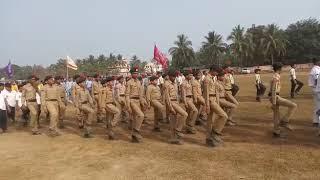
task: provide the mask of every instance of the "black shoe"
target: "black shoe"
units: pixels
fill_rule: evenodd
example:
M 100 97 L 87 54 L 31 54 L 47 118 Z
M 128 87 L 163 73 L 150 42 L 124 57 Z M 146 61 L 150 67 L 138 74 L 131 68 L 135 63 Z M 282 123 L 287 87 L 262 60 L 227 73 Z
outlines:
M 134 143 L 141 143 L 142 141 L 142 140 L 133 135 L 132 134 L 132 138 L 131 142 Z
M 32 135 L 41 135 L 41 133 L 39 132 L 32 132 Z
M 84 133 L 83 137 L 86 138 L 90 138 L 91 137 L 89 133 Z
M 217 143 L 212 139 L 208 139 L 207 137 L 206 141 L 206 145 L 209 147 L 216 147 L 217 145 Z
M 114 132 L 108 132 L 108 136 L 109 140 L 115 140 L 115 136 Z
M 200 126 L 203 124 L 201 120 L 197 120 L 195 123 L 195 125 Z
M 279 133 L 277 133 L 273 132 L 273 137 L 276 138 L 286 138 L 287 136 L 283 134 Z
M 186 134 L 196 134 L 196 130 L 194 129 L 187 129 L 186 132 Z
M 181 139 L 177 138 L 173 138 L 169 139 L 169 142 L 170 144 L 183 145 L 183 141 Z
M 155 132 L 162 132 L 160 128 L 159 127 L 155 127 L 155 129 L 154 127 L 152 131 Z

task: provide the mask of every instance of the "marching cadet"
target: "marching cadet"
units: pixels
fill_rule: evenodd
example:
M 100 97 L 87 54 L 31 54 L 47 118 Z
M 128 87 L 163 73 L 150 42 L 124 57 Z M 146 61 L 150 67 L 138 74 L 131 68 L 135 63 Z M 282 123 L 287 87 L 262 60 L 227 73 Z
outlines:
M 126 120 L 129 116 L 126 110 L 125 111 L 126 106 L 125 93 L 126 86 L 125 83 L 124 78 L 123 76 L 119 76 L 117 79 L 118 82 L 116 84 L 114 90 L 115 88 L 115 95 L 116 105 L 118 109 L 119 109 L 122 115 L 125 115 L 120 119 L 124 122 L 128 122 Z
M 101 77 L 100 76 L 99 74 L 95 74 L 94 77 L 94 81 L 93 79 L 92 86 L 91 95 L 94 101 L 96 114 L 97 116 L 97 122 L 100 123 L 102 122 L 103 116 L 101 109 L 99 105 L 102 104 L 99 101 L 100 97 L 99 96 L 102 86 L 100 82 Z
M 80 87 L 76 90 L 75 103 L 76 108 L 80 111 L 81 116 L 79 126 L 80 129 L 84 128 L 84 133 L 83 137 L 85 138 L 89 138 L 91 135 L 91 126 L 94 116 L 94 114 L 95 112 L 93 108 L 94 106 L 92 97 L 91 97 L 89 92 L 86 88 L 85 79 L 84 77 L 81 77 L 77 78 L 76 82 L 79 86 Z M 88 117 L 83 117 L 83 116 L 87 116 Z
M 37 135 L 41 134 L 38 129 L 39 124 L 38 121 L 38 108 L 36 100 L 36 94 L 38 90 L 37 86 L 38 86 L 37 82 L 38 78 L 35 76 L 33 75 L 28 78 L 28 83 L 22 87 L 22 102 L 26 102 L 26 107 L 29 109 L 30 113 L 30 125 L 32 129 L 32 133 L 33 135 Z M 25 108 L 23 104 L 21 108 Z
M 66 93 L 65 89 L 62 84 L 63 78 L 62 76 L 56 76 L 55 78 L 56 84 L 59 90 L 59 93 L 61 101 L 59 104 L 59 120 L 58 127 L 60 128 L 64 128 L 63 120 L 65 116 L 66 107 L 67 103 Z
M 188 116 L 188 113 L 180 106 L 178 96 L 178 88 L 176 84 L 175 83 L 176 75 L 174 71 L 169 71 L 168 73 L 170 81 L 171 82 L 165 83 L 164 90 L 164 94 L 166 101 L 165 100 L 168 112 L 169 110 L 170 116 L 174 116 L 175 117 L 170 117 L 171 130 L 172 132 L 171 137 L 172 138 L 168 141 L 173 144 L 177 144 L 181 145 L 183 143 L 181 139 L 183 137 L 182 130 L 183 127 Z
M 235 104 L 231 102 L 226 99 L 227 95 L 226 90 L 225 92 L 224 82 L 225 74 L 223 71 L 219 71 L 218 76 L 217 74 L 217 79 L 218 81 L 216 82 L 217 88 L 217 90 L 219 94 L 219 102 L 221 107 L 224 108 L 226 113 L 227 113 L 228 117 L 227 121 L 227 125 L 231 125 L 231 126 L 235 125 L 234 121 L 233 120 L 233 116 L 234 112 L 238 106 Z
M 165 108 L 163 103 L 160 89 L 157 85 L 158 81 L 158 78 L 155 76 L 151 76 L 149 80 L 150 81 L 146 91 L 146 96 L 147 106 L 149 110 L 151 107 L 151 105 L 154 109 L 154 127 L 153 131 L 157 132 L 161 132 L 160 128 L 159 121 L 161 117 L 165 117 Z M 160 113 L 163 116 L 159 116 Z
M 207 113 L 208 113 L 207 124 L 207 131 L 206 144 L 211 147 L 213 147 L 218 145 L 223 142 L 221 138 L 219 137 L 224 127 L 228 117 L 227 115 L 220 106 L 219 103 L 219 94 L 217 91 L 216 85 L 214 81 L 212 76 L 216 71 L 216 67 L 212 67 L 211 66 L 210 71 L 204 80 L 204 95 Z M 214 118 L 216 114 L 217 118 Z
M 50 121 L 49 134 L 53 136 L 60 135 L 60 134 L 57 129 L 57 125 L 59 120 L 59 104 L 61 104 L 60 89 L 57 85 L 56 86 L 54 80 L 53 76 L 46 76 L 44 80 L 46 83 L 42 89 L 41 90 L 41 110 L 46 116 L 49 112 Z
M 71 96 L 73 103 L 75 103 L 77 92 L 80 88 L 80 87 L 76 82 L 79 77 L 80 79 L 80 75 L 77 74 L 73 76 L 73 78 L 75 82 L 76 83 L 72 86 L 71 91 Z
M 229 67 L 227 67 L 223 70 L 225 71 L 224 84 L 225 89 L 227 94 L 226 99 L 228 100 L 234 104 L 239 105 L 239 102 L 234 98 L 232 90 L 233 86 L 232 82 L 233 80 L 232 74 L 230 74 L 230 70 Z
M 101 95 L 100 107 L 104 108 L 106 113 L 106 120 L 107 133 L 108 137 L 110 140 L 114 140 L 115 138 L 114 132 L 113 130 L 120 118 L 120 112 L 121 112 L 116 106 L 116 102 L 113 95 L 113 79 L 112 77 L 108 77 L 101 83 L 105 84 L 105 93 L 103 90 L 103 95 L 101 92 L 100 96 Z
M 186 132 L 189 134 L 195 134 L 196 132 L 195 126 L 195 122 L 198 116 L 198 110 L 195 105 L 194 102 L 193 86 L 191 84 L 192 78 L 193 80 L 193 76 L 192 72 L 188 71 L 186 71 L 185 73 L 184 71 L 185 81 L 184 79 L 181 85 L 181 99 L 183 104 L 185 105 L 188 116 L 186 122 Z
M 291 131 L 292 131 L 292 129 L 289 124 L 289 122 L 290 118 L 295 111 L 297 107 L 298 106 L 294 103 L 288 100 L 281 97 L 280 94 L 281 85 L 280 80 L 280 75 L 282 67 L 282 63 L 277 63 L 273 64 L 274 75 L 273 75 L 270 87 L 270 94 L 269 92 L 270 100 L 272 105 L 273 113 L 274 129 L 273 133 L 274 137 L 283 137 L 281 133 L 281 131 L 280 127 L 282 127 Z M 281 119 L 280 118 L 280 106 L 284 106 L 288 108 L 288 110 L 285 116 Z
M 137 143 L 142 142 L 142 135 L 141 137 L 140 130 L 141 126 L 144 119 L 144 114 L 142 110 L 142 107 L 146 105 L 142 103 L 146 101 L 143 99 L 144 95 L 144 90 L 138 78 L 138 68 L 134 67 L 130 71 L 132 75 L 131 79 L 127 82 L 126 87 L 125 95 L 126 97 L 126 104 L 128 111 L 133 119 L 132 120 L 132 142 Z
M 76 82 L 78 82 L 77 81 L 81 76 L 77 74 L 75 76 L 74 74 L 73 80 L 74 78 L 75 84 L 72 86 L 71 91 L 71 96 L 72 102 L 74 106 L 75 108 L 77 103 L 76 100 L 77 100 L 76 97 L 78 93 L 78 92 L 81 88 Z M 79 124 L 79 128 L 83 127 L 83 123 L 82 123 L 80 110 L 77 107 L 76 109 L 76 120 L 77 120 Z
M 162 75 L 163 81 L 161 85 L 160 85 L 162 97 L 162 101 L 165 102 L 166 100 L 164 94 L 165 94 L 164 91 L 166 90 L 164 90 L 167 83 L 170 83 L 170 81 L 169 77 L 167 73 L 165 73 Z M 166 116 L 162 117 L 162 121 L 163 123 L 167 123 L 168 124 L 170 120 L 169 119 L 169 113 L 170 113 L 167 108 L 165 105 L 165 112 L 167 113 L 163 114 Z
M 198 115 L 197 119 L 200 118 L 200 115 L 205 116 L 204 105 L 205 107 L 205 101 L 202 95 L 202 88 L 201 81 L 202 75 L 201 71 L 197 71 L 194 73 L 195 79 L 191 81 L 193 97 L 194 99 L 194 103 L 196 106 L 198 110 Z M 197 124 L 201 124 L 200 120 L 197 120 L 196 120 L 196 124 Z M 198 123 L 197 122 L 198 121 Z

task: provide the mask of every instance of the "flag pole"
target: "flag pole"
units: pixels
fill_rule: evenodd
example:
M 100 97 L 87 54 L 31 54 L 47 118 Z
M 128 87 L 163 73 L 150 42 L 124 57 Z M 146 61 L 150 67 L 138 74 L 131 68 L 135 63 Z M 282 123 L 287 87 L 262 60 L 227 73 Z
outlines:
M 69 78 L 68 70 L 67 59 L 66 62 L 66 74 L 67 72 L 66 76 L 66 80 L 70 79 Z

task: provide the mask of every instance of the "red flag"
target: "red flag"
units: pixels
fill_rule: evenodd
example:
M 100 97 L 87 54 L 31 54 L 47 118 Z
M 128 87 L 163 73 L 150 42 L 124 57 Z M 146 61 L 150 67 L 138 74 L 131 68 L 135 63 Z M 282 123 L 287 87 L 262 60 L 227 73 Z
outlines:
M 157 62 L 162 65 L 162 66 L 165 70 L 168 66 L 168 60 L 164 54 L 160 52 L 156 45 L 154 47 L 154 58 L 156 61 Z

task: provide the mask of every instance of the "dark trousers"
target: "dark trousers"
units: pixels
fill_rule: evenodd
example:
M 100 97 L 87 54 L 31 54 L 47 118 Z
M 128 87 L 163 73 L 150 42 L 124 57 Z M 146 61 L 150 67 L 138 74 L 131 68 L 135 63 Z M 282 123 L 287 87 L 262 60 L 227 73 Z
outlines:
M 261 83 L 257 84 L 256 85 L 256 89 L 257 93 L 256 94 L 257 100 L 260 100 L 261 96 L 263 96 L 266 90 L 266 87 Z
M 10 109 L 10 113 L 8 110 L 7 113 L 7 117 L 13 121 L 14 123 L 15 119 L 15 107 L 8 106 Z
M 8 130 L 7 129 L 7 114 L 6 110 L 0 110 L 0 128 L 4 131 Z
M 232 84 L 232 89 L 231 89 L 233 97 L 234 96 L 238 93 L 239 89 L 239 86 L 235 84 Z
M 21 109 L 22 113 L 22 116 L 21 116 L 23 124 L 26 126 L 28 122 L 29 116 L 30 111 L 29 110 L 27 107 L 23 106 Z
M 303 86 L 304 85 L 301 81 L 297 80 L 291 80 L 291 97 L 294 97 L 294 94 L 299 92 Z

